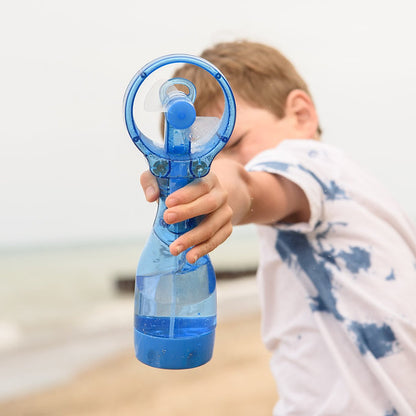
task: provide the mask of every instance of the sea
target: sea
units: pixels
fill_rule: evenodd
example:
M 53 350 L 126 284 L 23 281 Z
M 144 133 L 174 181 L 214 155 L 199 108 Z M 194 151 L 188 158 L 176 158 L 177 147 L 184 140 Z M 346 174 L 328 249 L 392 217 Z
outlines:
M 120 281 L 134 282 L 137 263 L 146 240 L 146 235 L 134 240 L 123 240 L 34 245 L 30 246 L 0 249 L 0 401 L 11 399 L 67 381 L 83 370 L 123 350 L 130 351 L 134 357 L 133 338 L 133 293 L 130 289 L 120 290 Z M 214 267 L 219 273 L 238 272 L 242 276 L 232 279 L 218 280 L 218 320 L 240 314 L 241 310 L 252 311 L 259 308 L 255 278 L 253 272 L 257 268 L 258 256 L 257 237 L 254 227 L 241 227 L 221 246 L 210 255 Z

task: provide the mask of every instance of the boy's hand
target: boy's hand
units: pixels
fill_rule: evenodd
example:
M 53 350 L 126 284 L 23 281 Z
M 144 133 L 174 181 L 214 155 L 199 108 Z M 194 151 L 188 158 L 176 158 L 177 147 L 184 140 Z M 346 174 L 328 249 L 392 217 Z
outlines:
M 206 177 L 199 179 L 169 195 L 166 199 L 167 208 L 164 214 L 165 223 L 172 224 L 201 215 L 205 216 L 202 222 L 195 228 L 176 239 L 170 246 L 170 251 L 174 256 L 192 247 L 186 255 L 188 263 L 193 263 L 199 258 L 209 253 L 226 240 L 232 232 L 232 210 L 227 201 L 228 194 L 223 188 L 215 174 L 211 171 Z M 156 179 L 148 170 L 142 174 L 140 181 L 147 201 L 153 202 L 160 197 Z

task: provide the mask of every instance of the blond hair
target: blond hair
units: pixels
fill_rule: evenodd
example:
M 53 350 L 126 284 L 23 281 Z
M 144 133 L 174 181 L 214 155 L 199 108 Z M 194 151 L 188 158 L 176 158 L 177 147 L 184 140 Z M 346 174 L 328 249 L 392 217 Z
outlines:
M 217 67 L 224 75 L 237 95 L 253 106 L 266 109 L 280 118 L 284 118 L 286 100 L 290 92 L 296 89 L 303 90 L 312 98 L 307 85 L 298 73 L 292 63 L 277 50 L 264 44 L 242 40 L 242 41 L 219 43 L 207 49 L 200 55 Z M 195 103 L 197 114 L 203 114 L 204 110 L 210 107 L 222 97 L 221 89 L 215 79 L 204 70 L 199 70 L 195 65 L 187 64 L 176 70 L 174 77 L 183 77 L 193 82 L 197 90 L 197 97 Z M 322 133 L 319 126 L 317 133 Z

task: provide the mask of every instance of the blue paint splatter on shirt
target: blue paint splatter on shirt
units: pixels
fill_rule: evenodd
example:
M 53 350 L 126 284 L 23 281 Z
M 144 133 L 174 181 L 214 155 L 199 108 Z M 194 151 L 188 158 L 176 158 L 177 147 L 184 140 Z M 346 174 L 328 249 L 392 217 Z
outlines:
M 361 353 L 364 354 L 369 350 L 375 358 L 381 358 L 391 354 L 395 346 L 397 346 L 397 342 L 394 334 L 391 328 L 387 324 L 377 325 L 373 323 L 360 323 L 353 320 L 348 327 L 356 336 L 356 341 Z
M 263 170 L 267 171 L 268 170 L 286 172 L 291 168 L 296 167 L 307 173 L 313 177 L 318 183 L 320 185 L 327 200 L 349 199 L 344 191 L 336 182 L 332 180 L 327 185 L 313 172 L 301 165 L 295 165 L 283 162 L 275 161 L 266 161 L 259 164 Z
M 389 281 L 391 280 L 395 280 L 396 279 L 395 274 L 393 269 L 392 268 L 391 273 L 384 279 Z
M 387 411 L 385 415 L 386 416 L 399 416 L 398 411 L 397 413 L 396 409 L 393 408 L 393 409 Z
M 328 222 L 327 225 L 326 229 L 323 230 L 316 233 L 316 240 L 318 244 L 321 251 L 317 253 L 322 256 L 327 256 L 329 260 L 330 259 L 333 258 L 335 250 L 333 248 L 330 250 L 325 250 L 323 246 L 323 243 L 326 239 L 330 231 L 337 226 L 346 226 L 349 224 L 345 222 Z M 323 224 L 319 220 L 315 227 L 315 230 L 319 230 L 317 229 Z
M 313 310 L 326 311 L 332 313 L 337 319 L 342 321 L 344 319 L 337 309 L 336 304 L 336 300 L 332 292 L 332 271 L 326 267 L 327 261 L 325 258 L 317 260 L 312 246 L 305 235 L 297 232 L 288 230 L 289 231 L 279 231 L 277 240 L 275 246 L 282 260 L 287 262 L 290 267 L 292 264 L 292 256 L 294 256 L 301 269 L 306 273 L 314 285 L 318 293 L 318 296 L 312 297 L 313 303 L 311 306 Z
M 333 228 L 339 225 L 343 225 L 345 226 L 348 224 L 344 222 L 329 222 L 325 225 L 327 225 L 326 229 L 321 231 L 318 233 L 316 235 L 317 240 L 319 241 L 323 239 L 326 239 L 330 231 L 332 231 Z M 320 225 L 323 223 L 319 222 L 319 226 Z
M 339 270 L 339 267 L 336 262 L 335 248 L 334 250 L 333 248 L 330 250 L 324 250 L 320 252 L 317 253 L 318 256 L 323 259 L 327 262 L 332 264 L 338 268 Z
M 352 333 L 358 348 L 363 355 L 369 352 L 376 358 L 380 358 L 392 353 L 397 341 L 391 328 L 385 323 L 364 323 L 348 319 L 342 315 L 338 309 L 336 293 L 333 286 L 333 272 L 342 270 L 342 266 L 353 275 L 362 270 L 367 271 L 371 266 L 371 257 L 369 252 L 362 247 L 352 246 L 347 250 L 336 251 L 333 247 L 325 248 L 324 244 L 328 234 L 335 225 L 349 226 L 345 223 L 336 224 L 332 223 L 326 224 L 326 229 L 318 232 L 321 222 L 315 226 L 315 248 L 305 234 L 289 230 L 279 230 L 275 246 L 282 260 L 290 267 L 299 267 L 309 279 L 315 288 L 317 293 L 310 297 L 311 301 L 310 307 L 315 312 L 324 312 L 332 314 L 337 320 L 343 323 L 348 331 Z M 285 172 L 295 168 L 307 173 L 319 184 L 326 200 L 331 201 L 349 199 L 345 191 L 333 180 L 324 183 L 315 173 L 301 165 L 297 165 L 275 161 L 268 161 L 260 164 L 262 170 L 271 170 Z M 394 274 L 391 274 L 389 278 L 393 278 Z
M 261 164 L 262 169 L 267 170 L 266 168 L 279 171 L 286 172 L 289 168 L 289 167 L 293 165 L 287 163 L 275 161 L 270 161 L 262 163 Z
M 298 168 L 306 172 L 314 178 L 318 183 L 321 187 L 327 200 L 348 199 L 345 191 L 340 187 L 339 187 L 335 181 L 331 180 L 328 185 L 323 182 L 315 173 L 306 168 L 301 165 L 298 165 Z
M 341 322 L 346 322 L 346 328 L 354 334 L 355 341 L 360 352 L 364 354 L 370 351 L 377 359 L 392 353 L 397 342 L 393 331 L 387 324 L 365 323 L 347 320 L 340 312 L 337 307 L 337 302 L 333 286 L 333 271 L 334 266 L 338 268 L 337 259 L 342 259 L 345 263 L 347 269 L 352 273 L 357 273 L 360 269 L 367 270 L 371 264 L 370 253 L 362 248 L 358 247 L 350 247 L 350 252 L 342 251 L 338 253 L 333 249 L 329 250 L 322 250 L 322 245 L 318 244 L 319 251 L 314 248 L 305 234 L 289 230 L 279 230 L 275 246 L 282 260 L 287 263 L 289 267 L 300 267 L 313 284 L 318 294 L 311 297 L 311 309 L 315 312 L 325 312 L 330 313 Z
M 350 252 L 342 251 L 337 255 L 345 261 L 346 268 L 353 273 L 358 273 L 362 269 L 367 271 L 371 264 L 370 257 L 370 253 L 362 248 L 358 247 L 350 247 Z

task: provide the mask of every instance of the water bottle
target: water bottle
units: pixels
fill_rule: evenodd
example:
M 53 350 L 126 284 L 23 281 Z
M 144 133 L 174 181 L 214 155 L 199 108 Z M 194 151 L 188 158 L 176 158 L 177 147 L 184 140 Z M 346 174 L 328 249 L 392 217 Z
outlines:
M 187 263 L 185 251 L 177 256 L 170 255 L 169 246 L 176 238 L 195 227 L 202 218 L 193 218 L 177 224 L 166 224 L 163 219 L 166 197 L 176 190 L 207 174 L 213 159 L 225 145 L 231 135 L 235 121 L 235 101 L 228 82 L 217 68 L 204 59 L 190 55 L 174 54 L 156 59 L 141 69 L 130 82 L 125 95 L 125 119 L 128 132 L 134 143 L 147 159 L 150 170 L 157 180 L 160 191 L 158 208 L 151 233 L 141 254 L 137 269 L 135 287 L 135 307 L 134 330 L 135 352 L 138 360 L 152 367 L 168 369 L 185 369 L 203 365 L 211 359 L 214 345 L 216 321 L 216 282 L 214 270 L 208 255 L 200 258 L 193 264 Z M 155 143 L 136 127 L 133 115 L 133 104 L 138 90 L 149 75 L 161 67 L 178 63 L 192 64 L 206 71 L 217 80 L 224 94 L 225 107 L 221 119 L 197 117 L 193 103 L 196 96 L 196 88 L 190 81 L 182 78 L 170 78 L 159 87 L 159 101 L 165 115 L 165 138 L 163 147 Z

